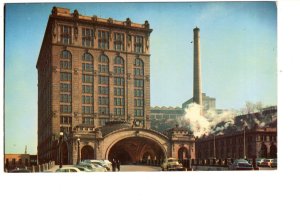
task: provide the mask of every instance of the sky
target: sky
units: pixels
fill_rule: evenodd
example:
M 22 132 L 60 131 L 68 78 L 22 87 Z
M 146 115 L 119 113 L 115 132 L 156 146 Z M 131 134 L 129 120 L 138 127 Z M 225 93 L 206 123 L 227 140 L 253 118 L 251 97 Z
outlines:
M 30 3 L 6 4 L 4 16 L 5 33 L 4 64 L 4 109 L 5 153 L 24 153 L 26 144 L 28 153 L 35 154 L 37 146 L 37 74 L 36 65 L 48 19 L 53 6 L 69 8 L 72 13 L 76 8 L 80 14 L 90 16 L 96 15 L 102 18 L 112 18 L 117 20 L 124 21 L 129 17 L 134 23 L 143 23 L 148 20 L 153 31 L 150 37 L 151 58 L 150 63 L 151 72 L 150 76 L 151 84 L 151 106 L 180 106 L 184 102 L 192 97 L 193 87 L 193 30 L 196 26 L 200 28 L 200 39 L 202 74 L 202 90 L 208 96 L 216 98 L 216 107 L 222 109 L 239 109 L 244 107 L 246 101 L 255 102 L 259 101 L 266 105 L 277 105 L 277 10 L 275 2 L 234 2 L 160 3 L 124 3 Z

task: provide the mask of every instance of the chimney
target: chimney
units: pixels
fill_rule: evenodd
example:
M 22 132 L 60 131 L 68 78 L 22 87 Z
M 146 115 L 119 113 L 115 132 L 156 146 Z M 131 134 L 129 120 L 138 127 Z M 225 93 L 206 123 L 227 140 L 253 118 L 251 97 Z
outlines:
M 202 93 L 201 74 L 200 54 L 200 29 L 197 27 L 193 29 L 194 33 L 194 66 L 193 93 L 193 102 L 198 104 L 201 106 L 201 110 L 200 113 L 202 116 L 203 112 Z

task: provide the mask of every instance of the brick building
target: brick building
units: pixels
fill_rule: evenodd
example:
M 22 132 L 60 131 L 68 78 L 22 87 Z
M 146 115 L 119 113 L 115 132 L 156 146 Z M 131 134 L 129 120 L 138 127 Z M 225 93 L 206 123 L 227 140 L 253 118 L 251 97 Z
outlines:
M 105 122 L 115 120 L 133 121 L 135 119 L 140 121 L 146 127 L 150 127 L 150 43 L 149 39 L 151 31 L 148 21 L 143 24 L 133 23 L 128 17 L 125 22 L 112 19 L 103 19 L 96 16 L 81 16 L 76 9 L 72 14 L 69 9 L 54 7 L 49 18 L 43 41 L 36 67 L 38 71 L 38 153 L 39 159 L 52 160 L 51 150 L 53 145 L 53 134 L 62 131 L 67 134 L 72 132 L 74 128 L 80 126 L 91 129 L 105 125 Z

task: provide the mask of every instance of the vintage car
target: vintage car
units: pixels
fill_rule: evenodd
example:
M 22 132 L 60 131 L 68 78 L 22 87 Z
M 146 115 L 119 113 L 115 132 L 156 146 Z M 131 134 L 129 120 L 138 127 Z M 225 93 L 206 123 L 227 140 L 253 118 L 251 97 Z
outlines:
M 164 171 L 184 171 L 185 169 L 181 163 L 179 163 L 178 159 L 174 158 L 168 158 L 166 159 L 165 159 L 161 166 L 163 172 Z

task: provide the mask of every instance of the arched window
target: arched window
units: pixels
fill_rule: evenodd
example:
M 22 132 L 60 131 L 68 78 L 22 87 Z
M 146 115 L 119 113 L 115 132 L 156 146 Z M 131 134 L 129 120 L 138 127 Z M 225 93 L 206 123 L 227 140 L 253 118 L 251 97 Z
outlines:
M 66 50 L 64 50 L 61 52 L 60 59 L 60 68 L 63 69 L 72 69 L 72 56 L 70 52 Z
M 82 66 L 82 70 L 85 71 L 93 71 L 93 57 L 92 55 L 88 53 L 84 53 L 82 59 L 83 61 Z
M 114 64 L 118 64 L 123 65 L 124 63 L 124 61 L 122 57 L 118 56 L 116 56 L 114 62 Z
M 98 69 L 100 73 L 108 73 L 109 71 L 109 60 L 107 56 L 103 54 L 99 56 L 99 62 L 100 62 L 98 66 Z
M 143 60 L 142 60 L 138 58 L 136 60 L 135 58 L 134 69 L 134 76 L 143 76 L 144 74 L 144 64 Z

